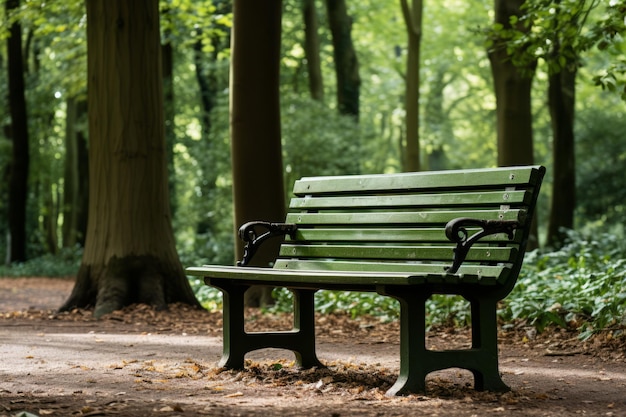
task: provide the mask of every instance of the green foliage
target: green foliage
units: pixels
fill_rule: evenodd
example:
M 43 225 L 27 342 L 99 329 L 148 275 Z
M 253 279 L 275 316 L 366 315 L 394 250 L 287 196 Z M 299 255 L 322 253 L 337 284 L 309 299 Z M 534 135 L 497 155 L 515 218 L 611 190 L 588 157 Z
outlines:
M 79 268 L 82 256 L 82 248 L 77 247 L 73 248 L 63 248 L 57 255 L 49 254 L 45 254 L 22 263 L 15 263 L 8 265 L 0 265 L 0 276 L 5 277 L 62 277 L 75 276 Z
M 623 133 L 626 129 L 626 118 L 623 113 L 623 104 L 615 103 L 615 110 L 611 111 L 597 109 L 593 103 L 579 113 L 577 124 L 578 128 L 577 145 L 577 206 L 576 211 L 580 224 L 595 222 L 614 224 L 626 222 L 626 188 L 624 184 L 623 168 L 626 163 L 626 149 L 624 145 Z M 606 97 L 607 102 L 611 102 L 610 97 Z
M 626 245 L 624 241 L 624 227 L 608 232 L 594 228 L 585 233 L 569 231 L 567 244 L 556 252 L 542 252 L 536 251 L 529 254 L 514 291 L 505 300 L 500 314 L 506 321 L 525 319 L 540 331 L 551 325 L 579 328 L 582 338 L 588 337 L 595 332 L 606 329 L 618 329 L 626 325 Z

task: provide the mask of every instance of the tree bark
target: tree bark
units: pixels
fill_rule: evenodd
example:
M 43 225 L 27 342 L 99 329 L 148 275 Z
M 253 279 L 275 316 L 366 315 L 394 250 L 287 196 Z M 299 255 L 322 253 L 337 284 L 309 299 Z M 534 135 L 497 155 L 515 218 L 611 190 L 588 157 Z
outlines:
M 515 66 L 509 57 L 504 42 L 498 40 L 489 54 L 494 82 L 496 100 L 498 156 L 498 166 L 525 165 L 533 163 L 533 140 L 531 102 L 531 89 L 536 62 L 523 69 Z M 506 28 L 510 28 L 510 17 L 521 13 L 520 9 L 525 0 L 495 0 L 495 22 L 501 24 Z
M 419 130 L 420 126 L 419 115 L 420 94 L 419 90 L 420 84 L 420 52 L 422 29 L 422 20 L 423 4 L 421 0 L 413 0 L 410 7 L 407 0 L 401 0 L 402 11 L 407 31 L 408 43 L 408 51 L 406 72 L 405 105 L 406 142 L 405 163 L 404 162 L 405 171 L 420 171 L 420 147 Z
M 88 0 L 87 5 L 89 142 L 90 180 L 89 213 L 87 236 L 82 262 L 73 291 L 61 309 L 95 306 L 94 315 L 98 317 L 133 303 L 146 303 L 158 308 L 166 308 L 168 303 L 181 302 L 199 306 L 185 276 L 176 252 L 171 222 L 166 166 L 158 0 Z
M 323 100 L 324 90 L 320 56 L 320 43 L 318 31 L 319 26 L 317 12 L 315 5 L 315 0 L 303 0 L 303 14 L 305 38 L 304 46 L 308 76 L 309 91 L 312 98 L 319 101 Z
M 66 102 L 65 157 L 64 165 L 63 198 L 63 212 L 62 247 L 73 247 L 77 242 L 77 226 L 79 205 L 78 204 L 79 193 L 78 148 L 78 137 L 76 129 L 77 109 L 77 100 L 69 97 Z
M 173 47 L 171 41 L 171 31 L 168 29 L 165 34 L 165 42 L 161 45 L 162 53 L 162 72 L 163 76 L 164 110 L 165 138 L 166 148 L 166 157 L 168 174 L 168 184 L 172 217 L 174 217 L 177 209 L 174 151 L 176 141 L 175 124 L 175 108 L 173 78 L 174 58 Z M 170 19 L 168 7 L 163 12 L 163 19 Z
M 357 120 L 359 116 L 360 94 L 360 81 L 358 60 L 351 37 L 352 19 L 348 14 L 345 0 L 326 0 L 327 11 L 330 28 L 332 36 L 333 52 L 337 84 L 337 104 L 339 112 L 346 115 L 353 115 Z
M 10 253 L 8 257 L 10 262 L 19 262 L 27 260 L 26 247 L 27 238 L 26 231 L 29 160 L 29 144 L 27 120 L 27 111 L 25 95 L 24 70 L 22 48 L 22 31 L 21 26 L 17 21 L 10 25 L 7 41 L 7 47 L 9 103 L 11 122 L 12 156 L 9 183 L 9 208 L 8 213 L 10 240 L 9 249 Z M 8 15 L 20 5 L 19 0 L 7 0 L 5 4 Z
M 553 135 L 553 173 L 552 196 L 547 238 L 547 245 L 552 247 L 561 246 L 565 237 L 561 229 L 572 229 L 574 225 L 574 213 L 576 198 L 575 142 L 574 127 L 576 68 L 576 62 L 571 62 L 557 73 L 549 75 L 548 97 Z
M 284 221 L 285 213 L 285 201 L 281 147 L 279 84 L 281 24 L 282 0 L 253 1 L 245 0 L 234 0 L 234 18 L 231 51 L 232 56 L 230 84 L 231 113 L 230 118 L 233 177 L 234 223 L 236 228 L 246 222 L 255 220 Z M 253 263 L 258 266 L 268 266 L 277 256 L 279 245 L 278 238 L 267 242 L 255 256 Z M 239 260 L 243 254 L 243 245 L 236 238 L 236 255 Z M 254 300 L 248 299 L 248 304 Z
M 498 165 L 503 166 L 528 165 L 533 164 L 534 158 L 531 99 L 532 82 L 536 66 L 536 61 L 531 62 L 524 68 L 519 68 L 514 65 L 507 52 L 505 41 L 497 39 L 489 53 L 496 97 Z M 520 16 L 523 0 L 495 0 L 495 23 L 499 23 L 505 28 L 511 28 L 510 20 L 511 16 Z M 527 246 L 528 250 L 536 249 L 539 245 L 537 221 L 535 217 Z M 520 25 L 519 30 L 529 30 Z

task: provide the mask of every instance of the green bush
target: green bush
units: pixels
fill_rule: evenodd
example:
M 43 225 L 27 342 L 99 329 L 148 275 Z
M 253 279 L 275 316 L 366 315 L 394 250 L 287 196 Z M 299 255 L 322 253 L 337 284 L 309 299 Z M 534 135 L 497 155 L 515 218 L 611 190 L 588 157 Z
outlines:
M 510 296 L 505 299 L 500 315 L 506 321 L 525 319 L 540 331 L 548 326 L 577 327 L 581 332 L 581 338 L 587 338 L 597 331 L 614 329 L 621 334 L 626 323 L 626 247 L 623 237 L 623 227 L 606 233 L 596 229 L 585 232 L 569 231 L 567 243 L 562 249 L 552 252 L 536 251 L 529 253 L 516 286 Z
M 78 246 L 71 248 L 63 248 L 56 254 L 46 254 L 40 257 L 34 258 L 22 263 L 15 263 L 0 266 L 0 276 L 5 277 L 60 277 L 75 276 L 78 271 L 82 257 L 82 248 Z

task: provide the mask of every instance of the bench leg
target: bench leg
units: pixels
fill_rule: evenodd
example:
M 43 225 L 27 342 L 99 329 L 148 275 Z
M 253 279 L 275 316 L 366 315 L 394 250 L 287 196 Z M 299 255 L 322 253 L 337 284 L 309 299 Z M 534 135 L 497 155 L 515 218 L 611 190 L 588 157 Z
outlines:
M 244 369 L 244 364 L 245 355 L 249 350 L 246 338 L 245 325 L 245 316 L 244 295 L 249 286 L 227 286 L 219 287 L 223 294 L 223 354 L 218 366 L 233 369 Z
M 297 348 L 294 352 L 296 356 L 297 365 L 303 368 L 324 367 L 322 363 L 318 360 L 316 353 L 315 330 L 314 297 L 316 290 L 291 289 L 294 296 L 294 330 L 297 334 L 298 344 L 293 348 Z
M 223 354 L 218 366 L 231 369 L 243 369 L 245 356 L 249 352 L 259 349 L 268 348 L 280 348 L 290 350 L 295 353 L 297 365 L 302 368 L 323 367 L 316 354 L 315 339 L 314 296 L 316 290 L 293 289 L 294 298 L 294 322 L 293 329 L 289 331 L 273 331 L 249 333 L 245 331 L 245 314 L 244 295 L 249 286 L 245 285 L 231 285 L 227 283 L 212 280 L 210 284 L 221 290 L 223 294 Z
M 497 301 L 489 299 L 480 299 L 478 300 L 470 300 L 471 305 L 472 329 L 472 349 L 476 351 L 478 355 L 478 359 L 476 362 L 480 365 L 471 370 L 474 376 L 476 390 L 484 390 L 496 392 L 506 392 L 511 389 L 502 381 L 499 371 L 498 356 L 497 333 L 497 318 L 496 313 Z
M 400 370 L 398 378 L 393 386 L 387 391 L 386 395 L 391 396 L 422 392 L 426 389 L 425 378 L 431 370 L 427 356 L 426 341 L 426 313 L 425 304 L 430 294 L 411 293 L 405 290 L 401 293 L 387 294 L 399 300 L 400 304 Z

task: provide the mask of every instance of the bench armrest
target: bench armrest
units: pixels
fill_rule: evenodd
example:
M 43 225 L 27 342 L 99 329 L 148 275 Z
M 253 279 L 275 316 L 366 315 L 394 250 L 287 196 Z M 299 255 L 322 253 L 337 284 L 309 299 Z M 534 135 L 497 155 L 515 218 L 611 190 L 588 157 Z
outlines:
M 248 265 L 261 243 L 270 238 L 276 236 L 283 236 L 288 234 L 291 238 L 295 238 L 295 233 L 297 229 L 297 225 L 284 223 L 275 223 L 260 221 L 252 221 L 244 224 L 239 228 L 238 233 L 239 237 L 246 243 L 244 247 L 243 259 L 241 261 L 237 261 L 237 266 L 244 266 Z
M 472 245 L 484 236 L 500 233 L 506 233 L 509 239 L 513 239 L 513 232 L 521 224 L 515 220 L 483 220 L 471 218 L 457 218 L 448 222 L 445 228 L 446 237 L 451 241 L 457 244 L 454 250 L 454 258 L 453 263 L 450 267 L 446 267 L 447 272 L 452 274 L 456 273 L 461 265 L 464 261 Z M 470 236 L 466 228 L 469 226 L 476 226 L 483 229 Z

